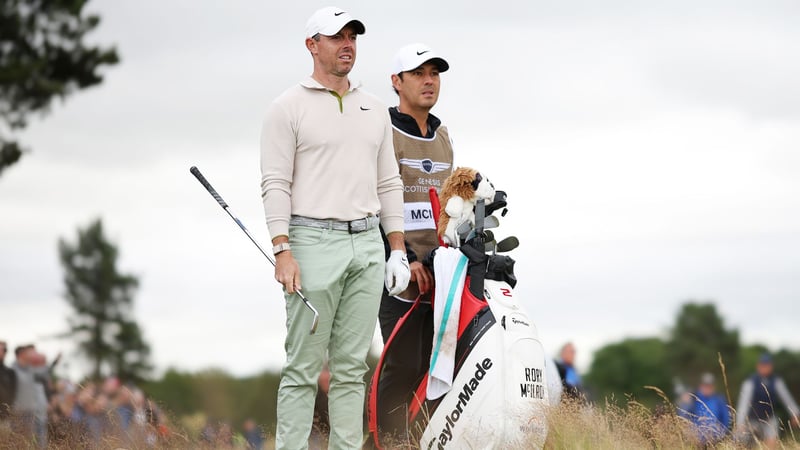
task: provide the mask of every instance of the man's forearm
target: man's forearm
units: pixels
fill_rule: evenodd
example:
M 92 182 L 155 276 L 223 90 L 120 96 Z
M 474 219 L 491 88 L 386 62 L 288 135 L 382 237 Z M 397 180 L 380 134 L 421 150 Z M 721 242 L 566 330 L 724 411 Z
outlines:
M 392 232 L 387 235 L 387 239 L 391 250 L 400 250 L 406 253 L 405 241 L 404 237 L 404 233 L 400 232 Z

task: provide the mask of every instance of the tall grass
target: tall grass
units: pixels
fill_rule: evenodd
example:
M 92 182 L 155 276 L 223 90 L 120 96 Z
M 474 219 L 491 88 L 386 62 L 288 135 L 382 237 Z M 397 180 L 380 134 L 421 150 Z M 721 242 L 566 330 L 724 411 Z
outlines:
M 653 409 L 627 397 L 623 403 L 610 399 L 601 405 L 567 400 L 547 411 L 548 433 L 544 446 L 548 450 L 564 449 L 577 450 L 701 449 L 708 448 L 727 450 L 766 448 L 758 442 L 747 443 L 729 436 L 712 446 L 704 447 L 697 439 L 698 432 L 687 419 L 678 416 L 675 407 L 659 389 L 652 387 L 665 401 Z M 235 437 L 229 441 L 208 442 L 200 438 L 199 428 L 203 421 L 199 416 L 171 419 L 163 430 L 145 429 L 143 434 L 109 434 L 94 442 L 78 429 L 64 429 L 62 433 L 51 437 L 48 448 L 58 450 L 85 448 L 96 449 L 162 450 L 217 449 L 242 449 L 247 448 L 241 438 Z M 0 426 L 0 449 L 36 449 L 35 444 L 21 436 L 12 434 L 9 428 Z M 800 450 L 800 436 L 783 424 L 785 430 L 777 448 L 791 450 Z M 274 436 L 268 435 L 263 449 L 274 449 Z M 398 441 L 395 448 L 410 448 Z
M 705 447 L 698 439 L 698 429 L 688 420 L 678 415 L 675 407 L 658 388 L 650 387 L 661 395 L 665 402 L 654 408 L 649 408 L 629 398 L 622 407 L 613 401 L 606 401 L 604 405 L 589 405 L 576 401 L 568 400 L 548 412 L 549 431 L 544 449 L 589 449 L 594 450 L 645 449 L 736 449 L 765 448 L 758 442 L 749 441 L 729 435 L 720 442 Z M 800 442 L 790 430 L 778 444 L 778 448 L 800 450 Z

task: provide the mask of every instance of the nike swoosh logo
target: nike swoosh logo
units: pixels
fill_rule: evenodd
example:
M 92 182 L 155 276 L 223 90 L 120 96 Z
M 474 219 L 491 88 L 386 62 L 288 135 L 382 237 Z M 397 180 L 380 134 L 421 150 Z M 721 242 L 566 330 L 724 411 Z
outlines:
M 340 15 L 345 13 L 343 10 L 342 12 L 334 13 L 334 16 L 338 16 L 336 17 L 340 16 Z
M 371 109 L 372 108 L 366 108 L 362 106 L 359 108 L 363 111 L 367 111 Z
M 425 53 L 429 52 L 427 49 L 426 51 L 418 52 L 415 53 L 419 56 L 424 54 Z

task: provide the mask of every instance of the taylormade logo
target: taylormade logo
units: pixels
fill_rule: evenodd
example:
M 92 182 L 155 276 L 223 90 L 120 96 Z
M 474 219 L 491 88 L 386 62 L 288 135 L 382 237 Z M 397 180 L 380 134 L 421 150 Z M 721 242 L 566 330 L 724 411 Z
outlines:
M 459 400 L 455 408 L 446 415 L 446 424 L 437 437 L 431 440 L 427 447 L 428 450 L 432 449 L 436 445 L 439 450 L 444 449 L 447 444 L 453 440 L 453 432 L 456 425 L 470 400 L 480 385 L 487 372 L 493 365 L 491 358 L 485 358 L 482 362 L 475 364 L 476 369 L 474 375 L 468 382 L 464 384 L 461 391 L 458 396 Z
M 528 323 L 522 320 L 516 319 L 517 318 L 512 318 L 512 323 L 517 324 L 521 324 L 525 326 L 530 326 Z

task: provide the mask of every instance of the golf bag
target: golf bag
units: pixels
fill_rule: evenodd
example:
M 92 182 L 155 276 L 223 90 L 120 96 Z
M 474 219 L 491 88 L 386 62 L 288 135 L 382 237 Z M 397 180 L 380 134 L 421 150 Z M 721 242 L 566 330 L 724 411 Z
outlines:
M 547 434 L 545 411 L 549 404 L 548 381 L 548 360 L 533 321 L 515 298 L 513 289 L 517 281 L 513 273 L 514 261 L 509 256 L 497 254 L 492 232 L 484 229 L 485 217 L 507 205 L 505 193 L 498 190 L 494 200 L 486 206 L 481 200 L 475 207 L 475 227 L 465 232 L 459 250 L 466 256 L 467 268 L 460 303 L 452 381 L 447 393 L 429 400 L 427 392 L 432 373 L 431 360 L 433 340 L 433 310 L 441 298 L 433 298 L 433 306 L 417 301 L 398 322 L 386 343 L 371 381 L 368 394 L 368 424 L 373 443 L 378 449 L 399 447 L 428 449 L 463 448 L 542 448 Z M 433 216 L 438 216 L 439 204 L 435 189 L 430 189 Z M 418 343 L 419 355 L 408 355 L 408 342 Z M 394 342 L 403 342 L 404 354 L 395 349 Z

